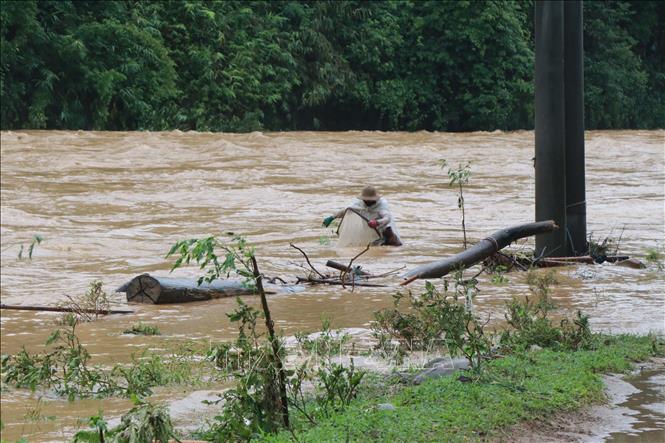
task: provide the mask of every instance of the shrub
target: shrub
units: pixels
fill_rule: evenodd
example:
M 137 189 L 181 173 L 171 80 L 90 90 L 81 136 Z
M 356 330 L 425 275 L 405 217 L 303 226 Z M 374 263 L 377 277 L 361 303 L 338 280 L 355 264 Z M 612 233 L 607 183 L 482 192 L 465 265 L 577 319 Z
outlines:
M 501 343 L 504 347 L 519 350 L 527 349 L 534 345 L 555 349 L 567 350 L 588 349 L 592 344 L 592 337 L 587 316 L 578 311 L 575 318 L 571 319 L 565 318 L 560 321 L 559 326 L 555 326 L 548 315 L 556 308 L 551 299 L 551 286 L 557 283 L 554 272 L 549 272 L 543 274 L 531 270 L 527 278 L 532 297 L 525 297 L 523 301 L 515 297 L 507 304 L 507 310 L 505 317 L 509 325 L 513 330 L 505 330 L 501 337 Z
M 471 310 L 471 300 L 476 290 L 476 279 L 464 280 L 459 272 L 456 277 L 455 291 L 450 295 L 448 282 L 444 282 L 444 291 L 439 291 L 431 282 L 426 282 L 425 292 L 416 297 L 410 292 L 406 295 L 398 293 L 394 297 L 394 307 L 376 312 L 372 329 L 381 346 L 393 339 L 398 341 L 402 349 L 408 351 L 446 349 L 453 353 L 462 353 L 475 369 L 479 370 L 484 355 L 489 352 L 491 342 L 489 337 L 485 335 L 484 326 Z M 407 301 L 406 312 L 398 309 L 403 301 Z

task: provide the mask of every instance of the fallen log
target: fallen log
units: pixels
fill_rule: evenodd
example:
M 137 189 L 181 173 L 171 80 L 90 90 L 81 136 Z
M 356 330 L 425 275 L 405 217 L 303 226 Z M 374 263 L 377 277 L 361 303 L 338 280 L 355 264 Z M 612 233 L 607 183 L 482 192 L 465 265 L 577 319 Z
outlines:
M 629 256 L 625 255 L 603 256 L 601 258 L 587 255 L 585 256 L 557 257 L 555 258 L 543 258 L 532 263 L 538 267 L 541 263 L 554 262 L 559 263 L 564 262 L 572 264 L 577 263 L 583 263 L 588 264 L 601 263 L 605 261 L 613 263 L 626 260 L 630 258 Z M 543 267 L 547 267 L 546 265 Z
M 127 302 L 161 304 L 194 302 L 243 295 L 252 295 L 257 294 L 256 288 L 250 287 L 239 280 L 219 280 L 198 285 L 196 279 L 173 278 L 152 276 L 148 274 L 143 274 L 134 278 L 117 289 L 116 292 L 126 292 Z M 266 293 L 287 292 L 297 292 L 300 288 L 293 286 L 287 286 L 266 284 Z
M 636 264 L 619 264 L 631 258 L 626 255 L 602 256 L 603 257 L 584 256 L 563 257 L 549 258 L 542 258 L 534 260 L 530 258 L 518 257 L 497 252 L 486 259 L 483 263 L 488 266 L 492 266 L 501 265 L 507 267 L 509 271 L 514 266 L 525 271 L 532 267 L 542 267 L 546 268 L 553 267 L 569 266 L 581 263 L 588 264 L 593 264 L 607 262 L 623 266 L 640 266 Z
M 405 276 L 406 280 L 401 283 L 401 285 L 407 285 L 417 279 L 438 278 L 445 276 L 454 269 L 467 268 L 481 261 L 507 246 L 514 241 L 522 238 L 553 231 L 559 228 L 553 220 L 545 221 L 519 225 L 500 230 L 487 237 L 472 247 L 460 253 L 448 258 L 420 266 L 408 272 Z
M 69 312 L 76 313 L 97 314 L 101 315 L 118 314 L 129 314 L 135 312 L 130 310 L 107 310 L 99 309 L 101 310 L 89 309 L 81 309 L 65 307 L 41 306 L 10 305 L 0 304 L 0 309 L 15 310 L 41 311 L 48 312 Z
M 542 258 L 537 262 L 545 262 L 549 261 L 558 262 L 583 263 L 590 264 L 596 263 L 595 262 L 594 258 L 590 256 L 574 256 L 572 257 L 566 257 L 546 258 Z

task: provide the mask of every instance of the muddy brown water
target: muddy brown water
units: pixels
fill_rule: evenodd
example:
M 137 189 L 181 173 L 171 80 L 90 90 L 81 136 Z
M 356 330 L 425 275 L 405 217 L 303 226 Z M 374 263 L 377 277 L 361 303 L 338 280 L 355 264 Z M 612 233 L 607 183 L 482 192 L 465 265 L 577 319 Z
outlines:
M 349 260 L 358 250 L 336 251 L 334 243 L 322 244 L 321 237 L 329 237 L 330 231 L 319 227 L 323 217 L 346 205 L 365 183 L 377 185 L 390 202 L 405 246 L 398 249 L 376 248 L 358 260 L 370 271 L 379 273 L 403 266 L 409 268 L 461 250 L 460 214 L 455 193 L 437 162 L 444 157 L 450 164 L 471 161 L 472 177 L 465 193 L 469 238 L 475 241 L 502 227 L 534 220 L 533 132 L 448 134 L 442 133 L 322 132 L 225 134 L 199 133 L 19 131 L 1 133 L 1 298 L 5 304 L 52 305 L 71 295 L 83 293 L 92 279 L 101 279 L 108 292 L 141 272 L 167 275 L 171 264 L 163 257 L 175 240 L 231 231 L 245 235 L 256 247 L 263 273 L 288 279 L 302 274 L 300 253 L 289 248 L 290 241 L 305 249 L 320 269 L 326 259 Z M 663 248 L 665 229 L 665 131 L 593 131 L 586 134 L 588 230 L 596 237 L 622 234 L 621 251 L 642 259 L 649 248 Z M 640 270 L 603 265 L 557 269 L 561 283 L 555 290 L 555 301 L 564 309 L 580 309 L 589 314 L 594 328 L 615 332 L 664 332 L 665 282 L 656 265 Z M 96 363 L 128 362 L 131 354 L 150 348 L 158 352 L 170 343 L 194 338 L 215 341 L 234 336 L 225 314 L 236 304 L 232 299 L 176 306 L 132 306 L 133 315 L 112 316 L 78 327 L 82 341 L 90 350 Z M 276 324 L 286 335 L 320 328 L 322 314 L 331 317 L 335 328 L 368 328 L 373 311 L 391 304 L 394 287 L 357 289 L 354 293 L 337 287 L 313 287 L 301 293 L 271 296 L 270 303 Z M 68 402 L 46 398 L 25 391 L 8 389 L 2 395 L 3 438 L 13 440 L 24 434 L 31 441 L 66 440 L 77 420 L 103 409 L 108 417 L 127 411 L 128 401 L 115 399 Z M 54 314 L 3 310 L 1 319 L 2 353 L 14 353 L 23 346 L 37 352 L 53 327 Z M 506 299 L 527 291 L 524 275 L 509 274 L 509 284 L 495 285 L 482 276 L 476 303 L 479 313 L 500 320 Z M 159 326 L 161 337 L 129 337 L 120 332 L 140 320 Z M 198 399 L 189 389 L 160 390 L 158 400 L 181 404 Z M 16 258 L 22 243 L 26 249 L 35 233 L 45 238 L 29 260 Z M 196 276 L 196 269 L 183 269 L 179 276 Z M 117 306 L 124 306 L 122 294 L 113 294 Z

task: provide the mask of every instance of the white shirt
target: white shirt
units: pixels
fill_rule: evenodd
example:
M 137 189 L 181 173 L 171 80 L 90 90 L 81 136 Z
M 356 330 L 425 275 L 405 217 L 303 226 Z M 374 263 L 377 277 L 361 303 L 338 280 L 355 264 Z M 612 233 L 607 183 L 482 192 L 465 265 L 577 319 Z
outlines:
M 383 232 L 388 227 L 390 227 L 397 238 L 399 239 L 399 233 L 396 227 L 395 221 L 391 214 L 387 200 L 382 197 L 372 206 L 366 206 L 363 200 L 357 198 L 347 207 L 355 210 L 370 220 L 377 220 L 379 232 Z M 347 208 L 345 208 L 335 214 L 335 218 L 341 218 L 344 214 Z

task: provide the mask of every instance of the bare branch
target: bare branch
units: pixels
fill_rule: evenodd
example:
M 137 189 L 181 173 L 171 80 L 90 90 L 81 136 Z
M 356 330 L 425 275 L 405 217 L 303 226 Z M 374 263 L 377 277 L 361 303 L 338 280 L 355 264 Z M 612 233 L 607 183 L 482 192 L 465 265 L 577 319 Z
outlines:
M 303 255 L 311 269 L 318 275 L 322 278 L 326 278 L 323 274 L 318 271 L 311 263 L 306 253 L 300 248 L 291 243 L 290 242 L 290 246 L 295 249 L 299 251 Z
M 350 269 L 353 273 L 353 270 L 352 265 L 354 261 L 365 253 L 370 249 L 370 244 L 368 244 L 365 249 L 358 254 L 350 260 L 349 264 L 347 266 L 347 271 L 343 271 L 340 275 L 340 279 L 342 282 L 342 286 L 344 287 L 343 283 L 346 278 L 349 271 Z M 355 286 L 355 276 L 352 275 L 351 279 L 352 287 L 352 292 Z

